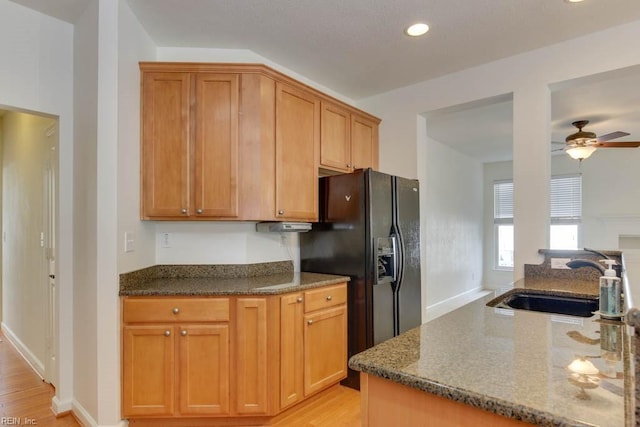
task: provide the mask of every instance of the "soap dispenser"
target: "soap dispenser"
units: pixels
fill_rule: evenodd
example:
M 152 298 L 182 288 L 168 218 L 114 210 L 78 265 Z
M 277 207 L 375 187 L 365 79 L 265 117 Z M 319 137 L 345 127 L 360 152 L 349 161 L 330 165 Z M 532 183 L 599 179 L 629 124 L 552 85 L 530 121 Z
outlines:
M 616 263 L 615 260 L 609 259 L 605 259 L 600 261 L 607 264 L 607 268 L 599 280 L 599 313 L 602 318 L 611 319 L 620 319 L 622 316 L 622 296 L 621 279 L 617 277 L 612 265 Z

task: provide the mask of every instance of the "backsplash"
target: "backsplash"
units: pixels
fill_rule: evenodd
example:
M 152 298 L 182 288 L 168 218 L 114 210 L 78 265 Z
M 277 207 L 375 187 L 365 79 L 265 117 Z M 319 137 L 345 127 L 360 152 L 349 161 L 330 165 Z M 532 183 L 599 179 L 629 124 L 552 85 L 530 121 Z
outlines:
M 584 267 L 573 269 L 560 269 L 551 267 L 551 258 L 557 258 L 578 259 L 595 261 L 602 266 L 605 264 L 598 262 L 605 258 L 601 255 L 590 251 L 580 250 L 554 250 L 542 249 L 538 251 L 546 257 L 542 263 L 537 265 L 525 264 L 524 269 L 525 279 L 530 278 L 542 278 L 565 279 L 583 280 L 588 281 L 592 280 L 597 282 L 602 274 L 594 268 Z M 598 251 L 610 258 L 615 259 L 617 264 L 614 268 L 620 278 L 621 266 L 621 251 Z

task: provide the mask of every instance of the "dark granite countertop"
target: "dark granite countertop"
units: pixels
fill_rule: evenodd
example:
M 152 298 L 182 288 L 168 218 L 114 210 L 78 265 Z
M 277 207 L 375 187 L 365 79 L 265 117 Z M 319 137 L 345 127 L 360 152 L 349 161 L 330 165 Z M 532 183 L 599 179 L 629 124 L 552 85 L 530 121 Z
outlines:
M 351 368 L 420 390 L 454 400 L 504 416 L 543 426 L 634 426 L 634 371 L 629 342 L 631 328 L 620 322 L 601 321 L 597 315 L 588 318 L 554 315 L 530 311 L 493 308 L 485 304 L 496 295 L 491 294 L 352 357 L 348 363 Z M 567 368 L 578 357 L 587 358 L 599 371 L 599 375 L 589 378 L 590 385 L 597 383 L 596 387 L 582 390 L 575 385 L 576 375 Z
M 290 262 L 272 263 L 241 265 L 169 265 L 155 266 L 129 273 L 120 276 L 120 296 L 204 296 L 227 295 L 271 295 L 291 292 L 350 281 L 349 277 L 314 273 L 295 273 Z

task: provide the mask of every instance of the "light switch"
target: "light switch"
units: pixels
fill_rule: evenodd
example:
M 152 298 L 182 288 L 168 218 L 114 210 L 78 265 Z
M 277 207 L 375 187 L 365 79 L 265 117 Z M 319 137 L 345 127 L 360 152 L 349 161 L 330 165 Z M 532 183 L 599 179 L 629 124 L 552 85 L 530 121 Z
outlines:
M 127 252 L 133 252 L 135 249 L 135 242 L 134 233 L 132 232 L 125 232 L 124 235 L 124 251 Z

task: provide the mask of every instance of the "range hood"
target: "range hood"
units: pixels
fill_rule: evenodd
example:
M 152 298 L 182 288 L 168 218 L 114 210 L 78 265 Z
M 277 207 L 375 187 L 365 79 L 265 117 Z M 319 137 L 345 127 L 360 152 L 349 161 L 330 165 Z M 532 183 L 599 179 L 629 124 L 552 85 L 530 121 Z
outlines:
M 311 230 L 311 223 L 295 222 L 261 222 L 256 224 L 256 230 L 259 232 L 306 232 Z

